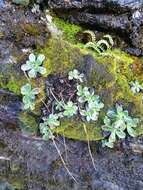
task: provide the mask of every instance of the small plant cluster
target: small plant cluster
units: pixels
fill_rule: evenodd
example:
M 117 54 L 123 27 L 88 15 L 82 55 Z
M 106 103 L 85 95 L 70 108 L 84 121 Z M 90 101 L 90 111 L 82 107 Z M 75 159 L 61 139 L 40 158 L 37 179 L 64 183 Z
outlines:
M 90 35 L 91 36 L 91 40 L 93 41 L 91 41 L 87 43 L 86 43 L 84 47 L 87 48 L 91 48 L 95 50 L 98 54 L 102 54 L 105 50 L 110 49 L 114 44 L 114 42 L 111 35 L 105 35 L 102 37 L 104 38 L 98 41 L 96 41 L 96 38 L 94 32 L 87 30 L 89 31 L 84 31 L 84 33 L 86 33 Z
M 88 87 L 82 87 L 79 83 L 83 82 L 84 78 L 84 74 L 80 74 L 78 70 L 74 69 L 74 70 L 69 72 L 68 77 L 69 80 L 75 80 L 77 83 L 77 89 L 76 94 L 78 98 L 77 97 L 77 102 L 75 103 L 70 100 L 66 103 L 63 101 L 59 101 L 55 98 L 56 101 L 55 110 L 59 112 L 55 114 L 50 114 L 47 118 L 43 118 L 43 120 L 44 122 L 40 124 L 40 130 L 43 135 L 43 136 L 45 139 L 49 138 L 49 132 L 48 128 L 52 128 L 56 127 L 60 125 L 60 118 L 61 118 L 65 117 L 70 118 L 78 114 L 84 119 L 85 118 L 87 122 L 93 121 L 97 121 L 98 119 L 99 114 L 104 105 L 100 100 L 99 96 L 94 94 L 94 90 L 91 91 Z
M 55 114 L 52 108 L 52 113 L 47 116 L 42 118 L 43 122 L 40 125 L 40 131 L 44 139 L 54 138 L 52 133 L 50 129 L 60 126 L 60 118 L 70 118 L 74 116 L 79 115 L 83 120 L 88 122 L 97 121 L 100 113 L 104 106 L 104 103 L 101 101 L 99 96 L 95 94 L 95 90 L 91 88 L 84 86 L 81 84 L 84 80 L 84 74 L 81 74 L 78 70 L 74 69 L 74 70 L 69 72 L 68 76 L 68 80 L 76 82 L 76 103 L 70 100 L 65 103 L 64 100 L 58 100 L 55 96 L 51 90 L 51 92 L 56 102 L 54 106 Z M 139 118 L 132 118 L 129 114 L 127 110 L 123 110 L 123 106 L 116 104 L 116 109 L 108 110 L 106 115 L 104 119 L 104 125 L 102 126 L 102 130 L 108 133 L 108 139 L 103 140 L 103 145 L 108 147 L 113 148 L 115 142 L 117 138 L 121 139 L 125 138 L 127 133 L 134 138 L 137 134 L 135 129 L 139 123 Z M 41 54 L 37 56 L 33 54 L 29 54 L 29 59 L 26 63 L 21 66 L 21 68 L 29 82 L 21 87 L 21 93 L 23 97 L 24 110 L 35 110 L 35 101 L 36 97 L 40 92 L 40 88 L 32 88 L 30 81 L 31 79 L 35 78 L 39 75 L 44 75 L 47 69 L 42 66 L 45 56 Z M 131 83 L 131 90 L 135 93 L 139 93 L 143 88 L 139 83 L 140 82 L 136 81 Z
M 80 85 L 78 85 L 77 88 L 78 101 L 81 103 L 84 103 L 85 107 L 80 108 L 80 110 L 79 110 L 81 115 L 85 117 L 88 122 L 93 121 L 97 121 L 98 119 L 99 114 L 101 110 L 104 106 L 104 104 L 100 101 L 100 97 L 99 96 L 94 94 L 94 90 L 90 91 L 88 87 L 83 87 Z
M 143 83 L 141 83 L 137 80 L 130 82 L 131 90 L 134 94 L 143 93 Z M 143 100 L 143 95 L 142 97 L 142 102 Z
M 116 109 L 114 110 L 108 110 L 107 114 L 104 119 L 104 126 L 102 126 L 103 131 L 105 131 L 109 133 L 109 137 L 108 140 L 103 140 L 103 146 L 107 146 L 111 148 L 113 148 L 115 142 L 117 137 L 120 139 L 124 139 L 126 136 L 126 130 L 130 136 L 135 137 L 137 136 L 135 129 L 139 123 L 139 119 L 137 118 L 132 118 L 129 114 L 127 110 L 123 110 L 123 107 L 117 104 L 116 105 Z
M 42 65 L 45 58 L 46 57 L 42 54 L 41 54 L 37 56 L 32 53 L 29 56 L 29 60 L 25 62 L 27 63 L 21 66 L 21 69 L 24 73 L 29 82 L 21 87 L 21 93 L 23 96 L 23 100 L 24 108 L 25 110 L 29 109 L 30 110 L 34 110 L 35 108 L 35 104 L 36 94 L 37 96 L 40 92 L 40 89 L 38 88 L 33 88 L 32 90 L 32 85 L 30 83 L 30 79 L 35 78 L 36 78 L 38 74 L 44 75 L 46 72 L 46 67 L 45 69 Z

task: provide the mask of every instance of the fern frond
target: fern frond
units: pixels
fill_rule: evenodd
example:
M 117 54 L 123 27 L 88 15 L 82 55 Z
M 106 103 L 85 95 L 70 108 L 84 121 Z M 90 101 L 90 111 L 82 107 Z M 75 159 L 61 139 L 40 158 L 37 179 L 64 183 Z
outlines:
M 110 44 L 111 44 L 112 47 L 114 44 L 114 42 L 112 36 L 107 34 L 108 35 L 104 35 L 103 37 L 108 39 Z
M 107 50 L 111 48 L 114 44 L 112 37 L 110 35 L 106 35 L 103 37 L 108 39 L 108 41 L 104 39 L 102 39 L 97 42 L 90 42 L 86 43 L 84 47 L 86 48 L 90 48 L 94 49 L 97 53 L 102 54 L 107 48 Z
M 106 53 L 104 52 L 100 53 L 102 54 L 102 56 L 106 57 L 110 57 L 119 61 L 124 61 L 121 57 L 117 55 L 110 51 L 111 52 L 106 51 Z
M 101 52 L 100 48 L 101 50 L 101 48 L 94 43 L 92 42 L 88 42 L 87 45 L 86 43 L 84 47 L 87 48 L 91 48 L 95 50 L 96 52 L 100 54 Z
M 96 41 L 96 37 L 93 31 L 89 30 L 86 30 L 82 33 L 87 34 L 89 34 L 91 37 L 91 42 L 95 43 Z
M 87 48 L 93 48 L 95 45 L 95 43 L 91 42 L 89 42 L 85 44 L 84 47 Z
M 95 44 L 100 47 L 100 46 L 104 45 L 108 48 L 106 49 L 110 49 L 110 47 L 109 43 L 105 40 L 101 39 L 103 40 L 100 40 Z
M 100 54 L 103 52 L 105 52 L 105 50 L 102 46 L 98 46 L 96 47 L 100 50 Z

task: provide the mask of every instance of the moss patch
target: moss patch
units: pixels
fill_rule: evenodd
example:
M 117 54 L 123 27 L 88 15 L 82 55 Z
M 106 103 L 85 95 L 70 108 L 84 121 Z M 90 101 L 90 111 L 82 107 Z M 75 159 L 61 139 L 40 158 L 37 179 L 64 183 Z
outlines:
M 59 127 L 55 129 L 54 128 L 54 132 L 58 133 L 58 134 L 66 136 L 68 138 L 70 138 L 78 140 L 87 140 L 88 137 L 88 139 L 88 140 L 93 141 L 99 140 L 103 139 L 101 132 L 101 128 L 96 126 L 96 123 L 89 123 L 91 124 L 84 122 L 80 121 L 77 119 L 73 120 L 66 120 L 61 122 L 61 127 Z M 87 130 L 87 134 L 85 133 L 84 129 L 84 125 L 85 125 Z M 88 136 L 86 135 L 88 134 Z
M 76 67 L 80 67 L 78 66 L 82 64 L 82 54 L 79 49 L 75 47 L 67 42 L 61 39 L 57 40 L 58 39 L 51 39 L 48 44 L 46 48 L 42 49 L 40 49 L 37 51 L 43 53 L 46 57 L 46 59 L 44 63 L 44 67 L 46 67 L 47 71 L 47 76 L 50 74 L 68 74 L 66 73 Z
M 20 25 L 23 31 L 28 34 L 32 36 L 36 36 L 40 35 L 40 28 L 36 25 L 38 24 L 34 24 L 24 23 L 26 24 L 22 24 Z
M 142 60 L 138 58 L 129 55 L 123 52 L 118 49 L 112 50 L 107 51 L 105 56 L 101 56 L 90 50 L 83 49 L 76 46 L 70 44 L 62 39 L 57 41 L 56 39 L 51 39 L 48 44 L 46 48 L 38 51 L 46 55 L 46 59 L 44 65 L 47 69 L 47 76 L 51 74 L 57 75 L 58 74 L 67 74 L 69 70 L 83 66 L 83 55 L 90 53 L 94 58 L 97 63 L 93 69 L 89 79 L 87 85 L 96 88 L 96 93 L 100 95 L 102 101 L 104 102 L 105 106 L 103 110 L 100 115 L 99 122 L 90 124 L 77 120 L 70 120 L 62 121 L 61 126 L 55 129 L 55 132 L 61 135 L 63 135 L 69 138 L 81 140 L 88 140 L 84 130 L 83 125 L 85 124 L 88 132 L 89 140 L 98 140 L 102 139 L 101 129 L 102 121 L 108 109 L 114 106 L 116 102 L 123 102 L 123 103 L 127 109 L 130 108 L 129 111 L 133 117 L 142 117 L 143 111 L 143 106 L 140 93 L 135 95 L 132 92 L 130 88 L 130 82 L 136 79 L 140 81 L 143 79 L 143 75 L 141 72 L 141 68 Z M 140 73 L 137 75 L 136 73 Z
M 31 134 L 36 134 L 38 129 L 38 123 L 36 122 L 36 118 L 32 115 L 31 114 L 26 112 L 23 112 L 19 114 L 19 119 L 21 123 L 21 130 L 26 133 Z
M 20 93 L 21 86 L 25 83 L 26 80 L 21 77 L 22 78 L 20 78 L 16 76 L 14 76 L 16 75 L 12 73 L 6 74 L 6 76 L 1 73 L 0 74 L 0 88 L 6 89 L 10 91 L 15 93 L 15 94 L 19 95 Z
M 73 44 L 74 44 L 78 43 L 76 41 L 76 37 L 75 39 L 76 34 L 80 31 L 82 31 L 82 28 L 80 26 L 66 22 L 64 20 L 54 16 L 54 19 L 53 20 L 57 27 L 62 31 L 63 31 L 63 39 L 68 41 L 69 42 Z
M 137 79 L 142 83 L 143 77 L 142 68 L 143 60 L 129 55 L 117 49 L 107 51 L 105 56 L 100 56 L 93 51 L 84 49 L 81 44 L 76 44 L 75 34 L 81 30 L 80 27 L 70 24 L 58 18 L 54 18 L 55 23 L 59 29 L 63 30 L 63 39 L 57 39 L 59 40 L 53 38 L 48 41 L 48 43 L 45 42 L 45 48 L 37 48 L 37 53 L 43 53 L 46 57 L 44 63 L 44 67 L 46 67 L 47 71 L 46 77 L 50 75 L 67 75 L 68 72 L 74 68 L 78 68 L 83 66 L 83 55 L 90 54 L 92 55 L 97 63 L 93 69 L 88 82 L 87 83 L 88 86 L 92 86 L 96 89 L 96 93 L 100 95 L 102 101 L 104 102 L 105 106 L 102 112 L 101 112 L 99 121 L 90 124 L 77 120 L 79 119 L 71 120 L 66 120 L 61 122 L 61 126 L 56 128 L 55 132 L 66 137 L 79 140 L 87 140 L 87 136 L 84 130 L 84 125 L 86 126 L 88 134 L 89 140 L 98 140 L 102 139 L 101 128 L 102 121 L 105 114 L 108 109 L 114 106 L 116 102 L 121 101 L 126 105 L 131 105 L 130 111 L 133 116 L 143 117 L 143 106 L 141 98 L 142 94 L 140 93 L 135 95 L 131 92 L 130 87 L 130 82 Z M 5 88 L 17 94 L 20 94 L 20 89 L 23 84 L 25 84 L 26 79 L 23 75 L 21 78 L 20 74 L 14 73 L 14 69 L 12 72 L 5 75 L 0 73 L 0 88 Z M 19 118 L 23 125 L 23 129 L 32 133 L 36 133 L 38 126 L 36 120 L 34 116 L 24 112 L 20 114 Z M 45 83 L 44 78 L 41 77 L 34 81 L 32 81 L 32 87 L 40 87 L 41 93 L 37 98 L 35 114 L 38 115 L 40 114 L 41 103 L 41 99 L 45 99 L 45 91 L 44 93 Z M 38 31 L 33 29 L 33 27 L 27 25 L 22 29 L 30 35 L 39 35 Z M 139 132 L 140 135 L 142 132 Z
M 98 63 L 100 70 L 99 72 L 98 68 L 96 68 L 94 70 L 92 74 L 89 82 L 91 86 L 94 86 L 98 93 L 102 96 L 105 103 L 105 107 L 109 108 L 109 106 L 111 107 L 116 104 L 115 103 L 119 101 L 123 101 L 126 104 L 134 104 L 133 108 L 135 108 L 130 111 L 136 116 L 136 115 L 140 115 L 141 118 L 143 114 L 142 93 L 139 93 L 134 95 L 130 87 L 130 82 L 136 80 L 142 82 L 143 78 L 143 75 L 141 67 L 142 63 L 142 59 L 131 56 L 119 50 L 114 49 L 116 50 L 108 51 L 106 56 L 100 56 L 93 52 L 92 53 L 95 59 Z

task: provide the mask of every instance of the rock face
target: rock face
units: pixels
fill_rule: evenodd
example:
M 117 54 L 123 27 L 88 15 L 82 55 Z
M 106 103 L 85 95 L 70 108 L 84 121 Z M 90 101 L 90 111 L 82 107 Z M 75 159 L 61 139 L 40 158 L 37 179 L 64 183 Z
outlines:
M 91 55 L 81 56 L 79 49 L 75 48 L 69 48 L 69 43 L 60 43 L 51 41 L 47 49 L 44 46 L 47 39 L 48 33 L 45 29 L 45 24 L 38 20 L 41 15 L 33 15 L 29 9 L 17 7 L 6 1 L 0 1 L 0 89 L 0 190 L 137 190 L 143 190 L 143 177 L 142 173 L 143 169 L 142 157 L 143 151 L 142 142 L 143 144 L 143 138 L 133 139 L 130 138 L 123 142 L 119 142 L 114 150 L 110 150 L 102 148 L 99 142 L 90 142 L 96 168 L 93 167 L 86 142 L 80 141 L 74 141 L 60 137 L 55 139 L 57 145 L 70 170 L 79 183 L 76 183 L 69 177 L 53 144 L 52 141 L 45 141 L 35 135 L 38 134 L 36 125 L 39 121 L 35 122 L 32 120 L 37 118 L 33 113 L 27 113 L 30 121 L 26 120 L 27 114 L 20 115 L 23 110 L 21 101 L 20 88 L 25 81 L 23 74 L 20 70 L 20 66 L 27 58 L 27 54 L 35 50 L 36 46 L 40 46 L 43 52 L 50 59 L 46 61 L 49 73 L 56 73 L 70 69 L 75 66 L 81 65 L 84 61 L 87 64 L 83 71 L 89 79 L 94 69 L 100 90 L 103 81 L 106 88 L 105 78 L 108 79 L 108 83 L 113 82 L 114 78 L 107 72 L 107 68 L 113 68 L 112 73 L 114 69 L 110 63 L 109 58 L 105 64 L 100 65 L 95 61 Z M 137 67 L 139 74 L 142 63 L 137 59 L 130 63 L 130 59 L 125 56 L 126 66 L 122 60 L 120 69 L 131 64 L 134 64 L 133 68 L 136 72 Z M 22 121 L 25 121 L 28 126 L 35 126 L 29 135 L 23 133 L 23 128 Z M 128 73 L 127 67 L 118 74 L 122 76 L 122 72 Z M 106 95 L 102 90 L 101 95 L 108 96 L 109 100 L 110 98 L 108 90 Z M 128 82 L 125 78 L 121 84 Z M 80 3 L 80 1 L 76 1 L 76 5 Z M 124 90 L 126 90 L 128 86 L 125 85 Z M 104 6 L 100 2 L 99 6 Z M 36 27 L 38 22 L 38 31 Z M 121 93 L 117 94 L 122 97 Z M 54 68 L 50 67 L 54 64 Z M 119 93 L 121 91 L 118 86 Z M 130 72 L 131 76 L 134 73 Z
M 65 148 L 62 144 L 64 140 L 61 138 L 56 141 L 57 145 L 68 164 L 67 165 L 70 170 L 76 178 L 79 184 L 77 184 L 69 177 L 53 145 L 49 140 L 48 142 L 38 139 L 24 136 L 17 132 L 14 132 L 13 129 L 9 129 L 1 123 L 0 128 L 0 178 L 7 181 L 17 190 L 79 190 L 77 189 L 86 190 L 143 190 L 143 180 L 142 171 L 143 167 L 142 160 L 142 152 L 138 153 L 133 150 L 133 144 L 139 147 L 142 140 L 134 142 L 130 138 L 130 141 L 124 143 L 123 146 L 118 146 L 116 150 L 112 151 L 103 149 L 96 143 L 91 144 L 93 156 L 95 161 L 96 171 L 93 167 L 86 143 L 66 140 L 67 152 L 67 158 Z M 10 185 L 9 185 L 1 190 L 12 189 Z M 3 183 L 1 181 L 0 186 L 1 187 Z
M 69 1 L 62 0 L 58 1 L 54 0 L 49 0 L 48 3 L 51 8 L 56 11 L 57 14 L 70 21 L 74 23 L 77 23 L 85 26 L 89 28 L 89 27 L 93 30 L 99 30 L 117 33 L 119 35 L 126 38 L 127 42 L 131 47 L 128 51 L 129 52 L 136 55 L 142 55 L 143 53 L 143 26 L 142 28 L 143 22 L 143 2 L 140 0 L 129 0 L 125 1 L 121 0 L 112 0 L 108 1 L 100 0 L 102 1 L 96 0 L 67 0 Z M 128 40 L 127 38 L 128 35 Z
M 13 126 L 11 125 L 16 126 L 18 125 L 18 116 L 21 110 L 22 110 L 21 107 L 21 103 L 18 96 L 17 96 L 13 93 L 9 92 L 5 90 L 0 89 L 0 121 L 8 125 L 11 124 L 9 125 Z

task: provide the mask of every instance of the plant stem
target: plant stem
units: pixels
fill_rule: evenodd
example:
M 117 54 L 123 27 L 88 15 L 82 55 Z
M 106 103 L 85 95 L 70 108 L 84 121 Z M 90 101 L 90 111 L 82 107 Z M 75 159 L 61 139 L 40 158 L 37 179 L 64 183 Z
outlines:
M 60 157 L 63 164 L 69 175 L 69 177 L 70 175 L 72 179 L 77 183 L 78 183 L 74 176 L 72 174 L 67 167 L 65 162 L 58 147 L 57 146 L 57 145 L 52 135 L 52 134 L 51 130 L 48 131 L 50 131 L 53 143 Z
M 56 102 L 60 104 L 60 102 L 55 96 L 51 88 L 50 87 L 50 92 L 56 101 Z M 61 106 L 64 108 L 64 106 L 62 104 Z M 64 104 L 64 101 L 63 102 Z
M 89 141 L 89 137 L 87 131 L 86 126 L 87 125 L 83 124 L 85 133 L 86 133 L 88 146 L 89 154 L 91 158 L 93 166 L 96 172 L 96 169 L 94 161 L 91 150 Z
M 27 79 L 30 84 L 31 82 L 26 72 L 24 70 L 24 74 Z

